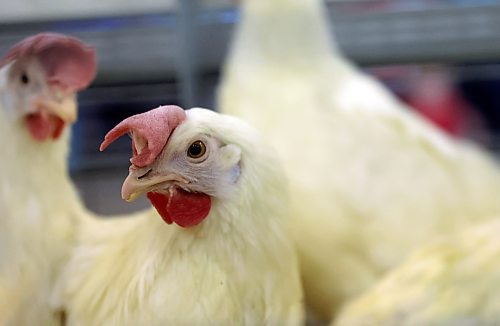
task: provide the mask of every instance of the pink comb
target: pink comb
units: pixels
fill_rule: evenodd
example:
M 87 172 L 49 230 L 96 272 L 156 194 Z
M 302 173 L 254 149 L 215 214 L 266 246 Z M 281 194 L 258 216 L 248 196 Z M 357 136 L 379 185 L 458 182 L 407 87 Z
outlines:
M 94 78 L 96 74 L 96 58 L 95 49 L 84 44 L 76 38 L 60 34 L 52 33 L 42 33 L 27 38 L 13 46 L 8 52 L 0 61 L 0 67 L 1 67 L 12 61 L 25 57 L 36 56 L 46 71 L 48 83 L 52 85 L 57 85 L 65 89 L 76 91 L 86 88 Z
M 169 106 L 162 106 L 147 112 L 129 117 L 121 122 L 106 134 L 105 138 L 100 147 L 101 151 L 105 150 L 109 145 L 124 134 L 128 132 L 132 135 L 132 142 L 133 156 L 131 160 L 132 164 L 138 167 L 144 167 L 153 163 L 157 156 L 162 151 L 174 129 L 187 118 L 183 109 L 177 106 L 171 105 Z

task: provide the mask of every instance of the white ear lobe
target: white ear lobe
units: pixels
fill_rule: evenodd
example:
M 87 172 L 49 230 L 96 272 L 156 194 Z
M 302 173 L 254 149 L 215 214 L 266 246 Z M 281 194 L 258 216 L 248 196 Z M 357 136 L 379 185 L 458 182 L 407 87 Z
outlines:
M 241 158 L 241 149 L 237 146 L 233 144 L 229 144 L 220 148 L 220 159 L 221 165 L 225 168 L 230 168 L 238 164 Z

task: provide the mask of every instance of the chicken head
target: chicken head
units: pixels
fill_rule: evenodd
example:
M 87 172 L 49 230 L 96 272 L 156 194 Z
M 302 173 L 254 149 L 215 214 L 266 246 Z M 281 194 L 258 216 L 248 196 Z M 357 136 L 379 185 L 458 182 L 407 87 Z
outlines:
M 130 201 L 145 193 L 164 221 L 169 224 L 174 222 L 181 227 L 191 227 L 199 224 L 209 215 L 214 198 L 224 198 L 230 194 L 240 175 L 240 161 L 241 151 L 238 145 L 223 140 L 215 131 L 217 125 L 223 125 L 223 121 L 216 121 L 220 115 L 208 110 L 196 108 L 185 111 L 176 106 L 163 106 L 148 112 L 130 117 L 122 122 L 107 134 L 101 148 L 103 150 L 118 137 L 128 132 L 132 138 L 133 156 L 127 177 L 122 186 L 122 198 Z
M 23 120 L 29 132 L 34 139 L 40 141 L 59 138 L 67 124 L 71 124 L 76 120 L 77 112 L 76 92 L 87 87 L 94 78 L 96 73 L 96 56 L 93 48 L 85 45 L 76 38 L 54 33 L 43 33 L 28 38 L 13 46 L 0 62 L 2 83 L 5 90 L 3 98 L 3 103 L 10 116 L 15 120 Z

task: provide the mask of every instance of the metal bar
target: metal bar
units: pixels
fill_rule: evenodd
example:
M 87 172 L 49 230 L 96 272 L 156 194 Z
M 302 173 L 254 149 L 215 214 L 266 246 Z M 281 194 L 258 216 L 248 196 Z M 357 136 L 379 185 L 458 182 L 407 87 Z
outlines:
M 168 13 L 140 16 L 129 16 L 32 23 L 0 24 L 0 53 L 4 53 L 8 47 L 26 35 L 47 30 L 69 33 L 97 46 L 99 57 L 99 72 L 97 84 L 156 82 L 176 78 L 177 72 L 185 85 L 183 100 L 190 104 L 196 96 L 196 75 L 206 72 L 217 72 L 222 64 L 229 44 L 234 26 L 238 18 L 238 11 L 233 9 L 200 11 L 199 20 L 193 19 L 197 0 L 179 0 L 184 8 L 179 14 Z M 346 56 L 361 65 L 408 63 L 455 63 L 485 61 L 500 61 L 500 4 L 471 7 L 449 6 L 424 10 L 354 14 L 336 13 L 336 5 L 331 3 L 328 7 L 332 21 L 336 23 L 332 30 Z M 177 34 L 177 23 L 182 34 Z
M 334 30 L 342 48 L 347 56 L 362 64 L 411 63 L 444 62 L 449 63 L 469 61 L 496 60 L 500 59 L 500 4 L 493 5 L 472 7 L 449 6 L 423 10 L 392 12 L 383 12 L 371 14 L 341 15 L 335 13 L 334 7 L 330 7 L 332 20 L 336 23 Z
M 194 106 L 197 102 L 198 88 L 198 67 L 197 52 L 198 44 L 197 40 L 198 20 L 198 0 L 179 0 L 179 22 L 177 26 L 177 31 L 178 39 L 177 43 L 179 48 L 177 53 L 178 77 L 181 91 L 180 94 L 182 105 L 189 108 Z

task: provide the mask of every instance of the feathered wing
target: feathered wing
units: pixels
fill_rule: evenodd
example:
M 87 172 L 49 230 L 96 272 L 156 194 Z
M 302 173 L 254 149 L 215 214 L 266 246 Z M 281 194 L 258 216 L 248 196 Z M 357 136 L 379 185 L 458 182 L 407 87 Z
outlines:
M 292 195 L 293 234 L 298 248 L 307 302 L 317 312 L 326 317 L 344 301 L 366 289 L 386 271 L 395 266 L 414 248 L 428 239 L 500 213 L 500 174 L 496 162 L 476 146 L 452 139 L 413 113 L 373 79 L 360 72 L 335 51 L 316 46 L 314 53 L 302 44 L 324 43 L 325 35 L 284 33 L 305 26 L 305 22 L 324 25 L 313 30 L 326 33 L 326 24 L 319 9 L 319 1 L 302 2 L 286 0 L 267 5 L 262 1 L 246 1 L 243 10 L 243 20 L 237 32 L 219 91 L 219 106 L 223 112 L 240 116 L 261 129 L 284 161 Z M 290 35 L 298 38 L 292 43 Z
M 400 265 L 380 280 L 368 291 L 347 304 L 338 317 L 336 325 L 455 325 L 459 324 L 492 325 L 500 321 L 500 296 L 496 288 L 500 282 L 500 241 L 498 237 L 500 230 L 500 219 L 496 219 L 474 227 L 468 227 L 454 235 L 441 237 L 421 247 Z

